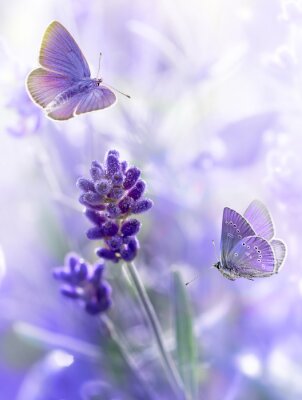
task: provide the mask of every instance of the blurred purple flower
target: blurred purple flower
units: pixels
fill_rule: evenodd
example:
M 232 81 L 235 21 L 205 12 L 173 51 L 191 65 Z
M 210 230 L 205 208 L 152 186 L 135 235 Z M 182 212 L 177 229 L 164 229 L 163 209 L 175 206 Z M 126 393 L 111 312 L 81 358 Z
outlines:
M 69 298 L 82 301 L 85 306 L 85 310 L 90 314 L 94 315 L 108 310 L 111 305 L 111 300 L 110 298 L 111 292 L 110 284 L 103 280 L 104 263 L 97 263 L 92 266 L 86 262 L 75 253 L 66 254 L 64 266 L 55 269 L 53 275 L 55 279 L 63 282 L 61 289 L 61 293 L 65 296 Z
M 12 135 L 16 137 L 22 137 L 36 133 L 37 133 L 40 128 L 44 117 L 40 110 L 35 107 L 26 92 L 25 88 L 23 86 L 20 88 L 16 88 L 12 96 L 7 103 L 6 106 L 8 110 L 13 110 L 14 114 L 7 125 L 7 132 Z
M 102 258 L 117 262 L 122 259 L 128 262 L 133 260 L 136 257 L 139 244 L 135 235 L 139 232 L 141 225 L 137 219 L 133 218 L 128 218 L 133 214 L 138 214 L 149 210 L 153 204 L 150 199 L 142 198 L 146 185 L 144 181 L 140 179 L 140 170 L 135 167 L 128 167 L 125 161 L 119 162 L 119 153 L 115 150 L 110 150 L 107 154 L 103 165 L 96 161 L 92 162 L 90 170 L 91 179 L 87 179 L 83 177 L 79 178 L 77 182 L 77 186 L 82 192 L 79 199 L 80 203 L 86 206 L 85 216 L 95 225 L 87 231 L 87 237 L 92 240 L 103 239 L 106 247 L 97 249 L 97 255 Z

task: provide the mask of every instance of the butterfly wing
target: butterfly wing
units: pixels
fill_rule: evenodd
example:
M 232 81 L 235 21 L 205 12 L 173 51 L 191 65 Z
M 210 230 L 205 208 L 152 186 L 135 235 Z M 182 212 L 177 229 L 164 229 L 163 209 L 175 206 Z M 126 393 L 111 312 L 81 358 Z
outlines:
M 40 51 L 39 60 L 42 67 L 51 71 L 76 79 L 81 79 L 86 77 L 90 77 L 90 71 L 87 62 L 78 45 L 68 31 L 58 22 L 54 21 L 47 28 L 43 37 Z
M 239 275 L 243 277 L 260 277 L 269 276 L 276 272 L 277 261 L 276 262 L 273 250 L 269 242 L 259 236 L 249 236 L 239 241 L 228 255 L 226 262 L 229 268 L 234 268 Z
M 83 96 L 84 95 L 80 93 L 72 97 L 62 104 L 58 106 L 53 109 L 49 109 L 49 111 L 46 107 L 47 116 L 55 120 L 66 120 L 72 118 L 75 114 L 75 112 Z
M 106 108 L 112 105 L 116 102 L 116 95 L 110 89 L 103 85 L 95 88 L 88 93 L 84 96 L 82 98 L 76 110 L 76 115 L 92 111 Z
M 274 229 L 272 220 L 268 210 L 264 204 L 258 200 L 254 200 L 248 207 L 244 214 L 244 216 L 253 228 L 257 235 L 263 237 L 264 239 L 271 240 L 274 235 Z
M 238 242 L 247 236 L 251 236 L 255 235 L 255 233 L 250 225 L 245 218 L 235 211 L 227 207 L 224 208 L 222 224 L 221 243 L 221 253 L 222 263 L 224 264 L 227 258 L 229 253 Z
M 66 76 L 49 71 L 42 68 L 39 68 L 32 71 L 29 75 L 27 79 L 27 87 L 32 98 L 37 104 L 44 108 L 59 94 L 68 88 L 72 84 L 72 80 Z
M 277 273 L 280 269 L 284 261 L 286 254 L 286 247 L 285 243 L 280 240 L 276 239 L 275 239 L 270 242 L 270 244 L 274 252 L 276 263 L 276 271 Z

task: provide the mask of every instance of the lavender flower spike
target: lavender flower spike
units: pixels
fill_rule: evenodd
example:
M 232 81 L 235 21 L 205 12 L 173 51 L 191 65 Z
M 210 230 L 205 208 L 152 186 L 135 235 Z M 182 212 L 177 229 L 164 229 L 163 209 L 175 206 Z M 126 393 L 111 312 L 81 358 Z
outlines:
M 62 282 L 61 293 L 66 297 L 79 301 L 83 304 L 86 311 L 90 314 L 95 315 L 108 310 L 111 305 L 111 301 L 110 297 L 111 293 L 111 289 L 109 285 L 103 278 L 104 264 L 98 263 L 91 265 L 74 253 L 66 254 L 64 266 L 56 268 L 53 273 L 54 278 Z
M 91 165 L 89 178 L 80 177 L 77 182 L 77 186 L 82 191 L 78 201 L 86 207 L 85 212 L 88 219 L 95 225 L 87 231 L 87 238 L 93 240 L 104 240 L 104 246 L 96 250 L 96 254 L 101 258 L 117 262 L 121 259 L 125 261 L 130 262 L 135 259 L 139 247 L 139 243 L 136 237 L 140 229 L 141 225 L 139 221 L 131 216 L 147 211 L 152 207 L 153 203 L 151 200 L 143 197 L 146 186 L 145 182 L 140 179 L 141 171 L 137 168 L 133 166 L 127 167 L 126 161 L 120 161 L 119 151 L 113 150 L 108 151 L 102 164 L 97 161 L 93 161 Z

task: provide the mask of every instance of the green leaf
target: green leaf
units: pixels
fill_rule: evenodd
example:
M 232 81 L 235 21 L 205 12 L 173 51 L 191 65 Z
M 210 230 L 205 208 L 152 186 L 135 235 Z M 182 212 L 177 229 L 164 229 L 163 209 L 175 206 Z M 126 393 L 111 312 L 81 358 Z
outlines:
M 174 306 L 174 317 L 176 337 L 176 348 L 179 372 L 183 380 L 186 392 L 189 396 L 189 399 L 193 400 L 197 399 L 197 347 L 193 329 L 192 313 L 188 297 L 188 290 L 181 278 L 179 271 L 173 271 L 173 292 L 174 296 L 173 300 Z

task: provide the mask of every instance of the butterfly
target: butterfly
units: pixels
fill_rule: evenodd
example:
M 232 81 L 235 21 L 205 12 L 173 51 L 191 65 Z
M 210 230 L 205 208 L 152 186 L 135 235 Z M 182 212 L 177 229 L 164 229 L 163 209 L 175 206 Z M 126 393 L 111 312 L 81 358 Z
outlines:
M 83 113 L 106 108 L 112 105 L 116 102 L 116 95 L 110 88 L 104 85 L 102 79 L 92 79 L 89 67 L 85 58 L 76 42 L 67 30 L 59 22 L 55 21 L 48 26 L 43 37 L 39 57 L 40 68 L 34 69 L 27 77 L 27 87 L 32 100 L 44 109 L 47 115 L 54 120 L 66 120 Z
M 255 278 L 268 277 L 278 272 L 283 264 L 286 254 L 286 246 L 284 242 L 278 239 L 273 239 L 274 235 L 274 226 L 269 212 L 263 203 L 258 200 L 254 200 L 248 207 L 243 216 L 228 207 L 224 208 L 222 223 L 221 244 L 221 260 L 214 265 L 227 279 L 234 280 L 240 277 L 252 280 Z

